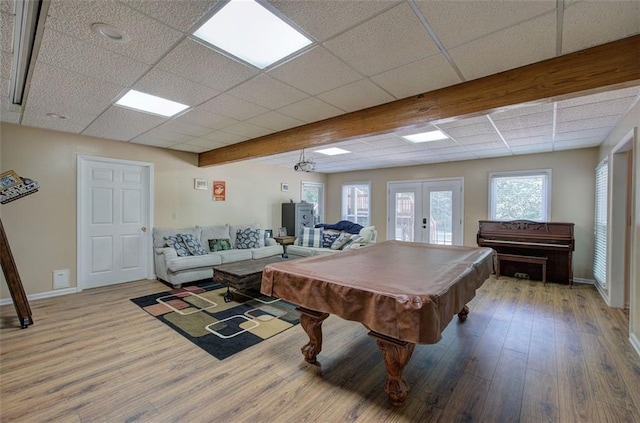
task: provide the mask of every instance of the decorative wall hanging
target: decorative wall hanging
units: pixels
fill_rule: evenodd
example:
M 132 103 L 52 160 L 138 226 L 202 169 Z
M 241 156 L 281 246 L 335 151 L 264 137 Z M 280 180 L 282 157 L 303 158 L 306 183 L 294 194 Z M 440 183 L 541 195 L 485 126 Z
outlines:
M 213 197 L 215 201 L 225 201 L 226 199 L 226 185 L 225 181 L 213 181 Z

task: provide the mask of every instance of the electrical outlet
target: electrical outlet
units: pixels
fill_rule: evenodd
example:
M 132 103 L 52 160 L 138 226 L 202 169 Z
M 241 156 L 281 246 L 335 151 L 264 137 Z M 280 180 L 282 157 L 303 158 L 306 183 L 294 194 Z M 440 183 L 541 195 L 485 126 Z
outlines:
M 53 270 L 53 289 L 58 289 L 65 288 L 69 287 L 69 269 L 64 269 L 60 270 Z

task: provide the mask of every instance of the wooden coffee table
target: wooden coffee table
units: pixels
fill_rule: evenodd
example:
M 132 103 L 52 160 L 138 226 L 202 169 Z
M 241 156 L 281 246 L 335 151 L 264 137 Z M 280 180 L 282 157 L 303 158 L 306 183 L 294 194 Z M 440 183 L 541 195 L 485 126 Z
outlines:
M 224 264 L 213 267 L 213 280 L 216 282 L 227 284 L 227 292 L 224 296 L 224 301 L 229 302 L 233 300 L 233 295 L 230 289 L 232 287 L 237 290 L 242 290 L 255 289 L 260 287 L 262 276 L 262 272 L 266 265 L 286 261 L 290 258 L 278 255 L 259 259 L 242 261 Z

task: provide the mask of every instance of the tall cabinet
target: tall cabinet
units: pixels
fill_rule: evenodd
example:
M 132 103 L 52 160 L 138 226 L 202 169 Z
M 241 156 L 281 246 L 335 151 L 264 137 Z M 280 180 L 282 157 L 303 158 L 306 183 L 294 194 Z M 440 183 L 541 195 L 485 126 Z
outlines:
M 307 203 L 282 203 L 282 226 L 287 228 L 287 235 L 298 237 L 302 235 L 302 228 L 307 227 L 314 228 L 314 222 L 313 211 L 314 207 L 313 204 Z

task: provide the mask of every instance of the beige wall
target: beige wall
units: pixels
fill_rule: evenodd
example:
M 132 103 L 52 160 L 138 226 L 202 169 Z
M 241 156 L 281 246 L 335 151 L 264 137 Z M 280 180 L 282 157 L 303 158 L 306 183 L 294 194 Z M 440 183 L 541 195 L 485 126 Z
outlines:
M 630 253 L 631 261 L 630 284 L 631 289 L 630 308 L 630 328 L 631 336 L 635 338 L 636 348 L 640 350 L 640 142 L 639 138 L 640 114 L 640 102 L 636 104 L 619 123 L 600 148 L 598 156 L 598 161 L 611 156 L 612 149 L 619 143 L 624 140 L 631 131 L 635 130 L 635 136 L 633 148 L 633 186 L 632 225 L 631 233 L 634 238 Z
M 594 218 L 594 172 L 597 156 L 597 148 L 591 148 L 551 153 L 445 163 L 438 164 L 342 173 L 328 175 L 327 184 L 327 221 L 340 220 L 341 194 L 341 185 L 348 182 L 371 181 L 372 189 L 372 224 L 376 226 L 380 240 L 386 239 L 387 223 L 387 185 L 388 181 L 419 180 L 452 177 L 464 177 L 464 245 L 475 246 L 479 220 L 487 219 L 488 207 L 488 176 L 490 172 L 535 169 L 552 169 L 552 181 L 551 220 L 561 222 L 575 222 L 574 277 L 592 279 L 593 236 Z
M 155 172 L 155 195 L 154 225 L 162 227 L 176 227 L 225 223 L 258 223 L 266 228 L 278 228 L 281 224 L 280 204 L 289 200 L 300 201 L 300 181 L 324 182 L 326 178 L 321 174 L 298 173 L 288 169 L 247 162 L 206 168 L 197 168 L 197 154 L 174 151 L 51 131 L 1 124 L 0 167 L 2 171 L 13 169 L 20 175 L 29 177 L 39 182 L 41 187 L 39 192 L 0 207 L 2 219 L 25 290 L 28 295 L 52 291 L 52 271 L 59 269 L 70 269 L 71 286 L 76 286 L 76 155 L 89 155 L 153 163 Z M 209 181 L 224 180 L 227 185 L 227 202 L 214 202 L 209 191 L 194 190 L 194 178 L 203 178 Z M 10 298 L 4 279 L 0 285 L 0 299 Z M 281 192 L 281 183 L 289 183 L 289 192 Z

